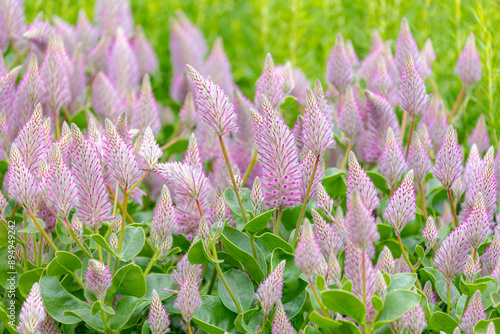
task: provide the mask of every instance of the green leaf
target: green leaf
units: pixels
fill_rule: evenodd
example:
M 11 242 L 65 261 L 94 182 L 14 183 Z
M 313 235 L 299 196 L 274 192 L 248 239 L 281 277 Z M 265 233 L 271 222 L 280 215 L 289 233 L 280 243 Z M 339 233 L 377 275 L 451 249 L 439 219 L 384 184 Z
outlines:
M 490 296 L 492 304 L 493 307 L 496 308 L 500 305 L 500 294 L 498 292 L 492 291 L 494 292 L 491 292 Z
M 138 254 L 142 249 L 144 245 L 145 239 L 144 231 L 142 227 L 132 227 L 128 226 L 130 227 L 125 228 L 122 251 L 121 254 L 121 261 L 128 262 Z
M 273 251 L 278 248 L 282 249 L 287 252 L 292 253 L 293 249 L 291 245 L 283 240 L 283 239 L 269 232 L 267 232 L 259 236 L 257 236 L 257 238 L 268 250 L 272 252 Z
M 188 251 L 188 259 L 190 263 L 195 264 L 203 264 L 207 262 L 210 262 L 210 258 L 203 246 L 203 244 L 201 240 L 196 241 Z
M 313 311 L 309 316 L 309 320 L 328 333 L 334 333 L 341 325 L 340 323 L 329 318 L 321 315 L 316 311 Z
M 208 333 L 215 334 L 224 334 L 224 332 L 237 333 L 234 323 L 237 315 L 226 308 L 219 297 L 211 296 L 203 296 L 201 306 L 194 312 L 193 320 L 199 327 Z
M 181 153 L 185 152 L 188 146 L 189 142 L 187 139 L 181 139 L 167 148 L 165 150 L 166 153 L 171 154 Z
M 238 270 L 232 269 L 225 272 L 224 275 L 242 310 L 245 311 L 249 310 L 251 305 L 254 298 L 254 291 L 252 283 L 249 278 L 247 274 Z M 219 282 L 218 286 L 219 290 L 219 295 L 223 304 L 229 309 L 235 313 L 239 313 L 237 307 L 234 303 L 228 291 L 223 283 Z
M 38 282 L 44 270 L 44 269 L 40 268 L 36 268 L 38 269 L 29 270 L 23 273 L 19 278 L 18 284 L 19 290 L 22 296 L 26 298 L 29 294 L 34 283 Z
M 124 326 L 130 318 L 135 309 L 139 303 L 139 299 L 133 297 L 127 296 L 120 299 L 117 304 L 115 308 L 115 315 L 110 319 L 109 323 L 109 327 L 113 330 L 118 330 Z
M 33 221 L 30 217 L 28 217 L 26 227 L 21 229 L 16 232 L 21 233 L 39 233 L 39 231 L 37 227 L 35 225 Z M 45 228 L 45 224 L 43 220 L 39 218 L 37 218 L 37 219 L 40 224 L 42 228 Z
M 11 319 L 9 317 L 9 312 L 3 302 L 0 301 L 0 324 L 3 324 L 9 333 L 14 334 L 19 334 L 19 333 L 15 327 L 10 323 Z M 13 299 L 9 299 L 11 300 L 15 302 Z
M 350 292 L 345 291 L 341 290 L 331 290 L 323 292 L 321 295 L 324 305 L 329 309 L 344 315 L 349 316 L 356 320 L 358 323 L 362 323 L 364 317 L 366 313 L 366 309 L 362 301 L 358 299 L 355 295 Z
M 447 302 L 447 285 L 444 278 L 443 274 L 434 268 L 426 267 L 419 272 L 425 272 L 429 275 L 438 294 L 441 300 Z M 456 285 L 451 285 L 450 294 L 450 300 L 453 307 L 456 301 L 460 298 L 460 294 L 455 286 Z
M 487 283 L 483 283 L 469 284 L 465 282 L 463 276 L 462 276 L 459 283 L 460 291 L 467 296 L 472 297 L 474 294 L 476 290 L 480 290 L 481 294 L 482 293 L 486 290 L 488 286 Z
M 448 334 L 452 334 L 455 329 L 459 324 L 449 315 L 443 312 L 438 311 L 433 314 L 430 319 L 427 326 L 429 330 L 442 331 Z
M 166 291 L 163 291 L 163 289 L 176 290 L 179 288 L 171 275 L 163 274 L 152 273 L 147 275 L 146 280 L 147 291 L 143 299 L 151 299 L 152 294 L 152 290 L 155 289 L 159 296 L 161 301 L 171 296 L 174 293 Z
M 113 251 L 107 242 L 104 238 L 104 237 L 99 234 L 94 234 L 90 236 L 95 242 L 111 254 L 116 257 L 120 258 L 122 254 L 118 254 Z
M 343 177 L 344 171 L 337 168 L 329 168 L 325 170 L 324 178 L 322 178 L 322 182 L 325 189 L 329 195 L 333 198 L 342 197 L 346 195 L 346 189 L 347 189 L 345 181 Z
M 476 279 L 475 284 L 482 283 L 486 283 L 488 286 L 485 291 L 481 294 L 482 300 L 483 305 L 485 309 L 489 308 L 491 306 L 492 302 L 490 297 L 492 292 L 495 291 L 495 292 L 499 291 L 499 287 L 497 282 L 491 277 L 483 277 Z
M 55 257 L 50 263 L 47 268 L 47 276 L 55 276 L 69 274 L 74 272 L 82 267 L 82 263 L 80 259 L 75 255 L 71 253 L 63 251 L 59 251 L 55 253 Z
M 299 216 L 301 210 L 301 206 L 294 206 L 294 207 L 283 210 L 281 221 L 283 225 L 287 231 L 291 231 L 295 229 Z
M 80 318 L 74 315 L 67 315 L 62 312 L 67 311 L 87 309 L 90 316 L 90 305 L 89 305 L 75 297 L 64 289 L 63 287 L 56 277 L 46 276 L 42 276 L 39 283 L 40 287 L 40 292 L 42 296 L 47 313 L 58 322 L 65 324 L 74 324 L 80 321 Z
M 236 328 L 239 332 L 248 333 L 257 333 L 256 328 L 257 326 L 261 327 L 264 320 L 264 316 L 263 312 L 256 308 L 249 310 L 244 313 L 240 313 L 236 318 L 235 323 Z M 268 318 L 266 327 L 267 327 L 266 333 L 270 332 L 268 326 L 269 324 L 269 320 Z
M 85 112 L 86 111 L 82 109 L 71 117 L 68 122 L 69 126 L 70 125 L 73 123 L 79 127 L 80 129 L 84 129 L 87 128 L 87 122 Z
M 384 240 L 391 239 L 393 235 L 393 227 L 383 223 L 379 223 L 378 225 L 377 223 L 377 228 L 380 235 L 380 240 Z
M 92 316 L 103 310 L 107 313 L 113 315 L 115 314 L 115 311 L 109 306 L 104 306 L 103 308 L 102 302 L 99 300 L 94 302 L 91 308 L 91 314 Z
M 390 192 L 386 185 L 386 179 L 381 175 L 373 171 L 366 171 L 367 174 L 373 182 L 376 188 L 380 190 L 386 194 L 389 194 Z
M 261 214 L 250 220 L 244 227 L 245 230 L 252 234 L 254 234 L 260 231 L 266 227 L 274 211 L 274 209 L 272 209 Z
M 75 241 L 72 239 L 67 231 L 66 227 L 63 225 L 61 221 L 57 220 L 56 223 L 56 233 L 58 237 L 61 242 L 67 245 L 70 245 L 74 243 Z
M 377 317 L 374 329 L 376 329 L 385 324 L 389 323 L 398 319 L 402 316 L 409 310 L 420 302 L 420 296 L 412 291 L 402 290 L 396 290 L 388 293 L 385 298 L 383 308 Z
M 476 324 L 474 329 L 474 333 L 481 334 L 485 334 L 486 332 L 487 327 L 491 321 L 492 322 L 493 322 L 495 328 L 495 332 L 498 333 L 500 333 L 500 318 L 494 318 L 486 320 L 481 320 Z
M 267 270 L 267 266 L 261 251 L 256 244 L 257 256 L 259 260 L 259 264 L 255 260 L 252 254 L 252 249 L 250 239 L 243 233 L 227 225 L 221 237 L 222 242 L 228 253 L 236 260 L 242 263 L 246 272 L 252 276 L 257 282 L 261 282 L 265 277 Z
M 376 311 L 378 311 L 382 310 L 383 306 L 383 300 L 379 297 L 376 295 L 374 295 L 371 300 L 374 307 Z
M 3 160 L 1 160 L 0 163 L 0 173 L 4 173 L 4 175 L 6 171 L 7 173 L 8 167 L 9 165 L 7 161 Z
M 400 273 L 391 276 L 391 281 L 387 291 L 400 290 L 410 290 L 413 286 L 415 283 L 416 279 L 416 275 L 411 273 Z
M 297 297 L 300 292 L 304 291 L 308 283 L 301 278 L 302 271 L 296 266 L 293 255 L 284 251 L 280 249 L 276 249 L 272 255 L 271 264 L 274 269 L 281 261 L 286 260 L 285 269 L 284 268 L 283 279 L 284 279 L 283 290 L 282 302 L 287 303 Z
M 224 197 L 228 205 L 234 214 L 240 217 L 242 216 L 235 192 L 232 188 L 227 188 L 224 193 Z M 253 204 L 251 198 L 251 194 L 249 190 L 243 187 L 239 192 L 242 199 L 243 207 L 245 211 L 249 211 L 253 212 L 254 210 Z
M 415 250 L 417 254 L 420 259 L 423 259 L 425 254 L 424 249 L 419 245 L 417 245 Z
M 296 105 L 298 99 L 293 96 L 286 96 L 282 103 L 280 105 L 280 109 L 288 109 Z
M 124 266 L 118 270 L 112 279 L 112 284 L 108 291 L 107 296 L 121 295 L 128 296 L 133 296 L 139 298 L 143 297 L 146 292 L 146 281 L 143 274 L 142 269 L 138 266 L 132 263 Z
M 105 327 L 100 314 L 91 315 L 91 311 L 90 308 L 82 308 L 84 309 L 80 309 L 63 311 L 63 314 L 67 316 L 71 316 L 76 317 L 82 320 L 89 326 L 99 332 L 104 332 Z

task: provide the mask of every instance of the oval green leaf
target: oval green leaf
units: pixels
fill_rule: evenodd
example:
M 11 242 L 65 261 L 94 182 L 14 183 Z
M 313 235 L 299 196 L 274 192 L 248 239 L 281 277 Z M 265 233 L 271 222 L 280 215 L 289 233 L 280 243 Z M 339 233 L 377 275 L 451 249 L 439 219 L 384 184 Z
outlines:
M 358 299 L 355 295 L 349 292 L 342 290 L 330 290 L 324 292 L 321 294 L 324 305 L 329 309 L 344 315 L 349 316 L 356 320 L 356 321 L 361 324 L 366 314 L 366 309 L 362 301 Z
M 274 209 L 267 211 L 257 216 L 248 222 L 244 227 L 245 230 L 252 234 L 254 234 L 264 229 L 267 225 L 274 211 Z

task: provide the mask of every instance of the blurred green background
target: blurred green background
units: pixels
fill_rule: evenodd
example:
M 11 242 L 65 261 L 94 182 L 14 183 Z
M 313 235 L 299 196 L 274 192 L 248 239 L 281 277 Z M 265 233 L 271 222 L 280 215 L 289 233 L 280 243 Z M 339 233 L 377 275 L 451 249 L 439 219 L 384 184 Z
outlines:
M 425 0 L 403 1 L 376 0 L 372 1 L 358 0 L 254 0 L 250 1 L 222 0 L 132 0 L 131 5 L 136 24 L 141 24 L 159 57 L 160 69 L 154 76 L 155 94 L 160 102 L 172 105 L 174 110 L 178 109 L 167 96 L 171 77 L 168 45 L 169 35 L 169 18 L 175 15 L 175 10 L 181 9 L 203 31 L 210 47 L 217 36 L 222 36 L 225 48 L 232 65 L 235 81 L 249 97 L 253 98 L 256 81 L 261 71 L 266 53 L 271 52 L 276 63 L 283 63 L 289 59 L 294 65 L 302 68 L 310 80 L 320 78 L 324 83 L 326 63 L 337 33 L 341 32 L 345 39 L 351 39 L 359 57 L 363 58 L 369 51 L 372 29 L 376 28 L 384 39 L 397 40 L 401 18 L 406 17 L 420 49 L 427 38 L 431 37 L 437 58 L 433 66 L 433 77 L 448 108 L 452 106 L 461 88 L 461 84 L 453 69 L 469 32 L 474 31 L 483 66 L 482 79 L 474 91 L 466 111 L 457 125 L 462 138 L 470 133 L 480 112 L 485 114 L 493 145 L 497 145 L 495 129 L 500 128 L 500 113 L 498 109 L 499 54 L 500 36 L 496 31 L 500 23 L 500 7 L 498 1 L 462 1 L 458 0 L 438 1 Z M 37 13 L 44 12 L 44 18 L 50 18 L 55 15 L 75 24 L 79 8 L 84 8 L 91 19 L 95 0 L 26 0 L 27 19 L 31 21 Z

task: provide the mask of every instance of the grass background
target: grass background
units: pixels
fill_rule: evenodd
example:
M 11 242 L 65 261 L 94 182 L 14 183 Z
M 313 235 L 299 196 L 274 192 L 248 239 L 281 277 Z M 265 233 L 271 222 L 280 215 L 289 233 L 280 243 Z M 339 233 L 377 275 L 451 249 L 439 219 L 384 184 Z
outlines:
M 153 75 L 155 94 L 160 102 L 173 106 L 174 111 L 179 110 L 167 96 L 171 77 L 168 43 L 169 37 L 169 20 L 179 8 L 203 31 L 210 47 L 217 36 L 222 36 L 225 48 L 232 65 L 235 81 L 249 97 L 254 97 L 255 83 L 261 71 L 266 53 L 271 52 L 276 64 L 290 60 L 294 66 L 300 66 L 311 81 L 319 77 L 324 83 L 326 63 L 337 33 L 342 33 L 345 39 L 351 39 L 359 57 L 363 58 L 369 51 L 372 29 L 376 28 L 384 39 L 397 40 L 401 18 L 406 17 L 420 49 L 427 38 L 431 37 L 437 58 L 433 66 L 433 77 L 448 108 L 452 106 L 461 88 L 461 84 L 453 69 L 469 32 L 474 32 L 483 67 L 482 78 L 474 90 L 466 111 L 457 125 L 460 137 L 467 136 L 472 130 L 480 113 L 485 114 L 493 146 L 497 146 L 496 129 L 500 128 L 500 114 L 498 110 L 500 47 L 500 35 L 496 30 L 500 23 L 500 2 L 489 0 L 447 0 L 417 0 L 411 1 L 391 0 L 251 0 L 132 0 L 131 5 L 136 24 L 142 25 L 160 60 L 160 70 Z M 50 18 L 55 14 L 74 24 L 77 18 L 79 8 L 84 8 L 91 19 L 93 15 L 94 0 L 26 0 L 27 19 L 31 21 L 37 13 L 44 12 L 44 18 Z

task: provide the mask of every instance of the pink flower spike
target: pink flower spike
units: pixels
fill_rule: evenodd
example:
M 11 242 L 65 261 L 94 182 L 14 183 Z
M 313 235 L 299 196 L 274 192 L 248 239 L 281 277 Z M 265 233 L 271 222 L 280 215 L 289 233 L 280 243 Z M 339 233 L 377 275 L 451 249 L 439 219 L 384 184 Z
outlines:
M 481 265 L 482 269 L 482 275 L 485 276 L 491 273 L 494 269 L 497 263 L 500 258 L 500 237 L 497 233 L 493 238 L 492 242 L 490 244 L 483 253 L 480 258 Z
M 351 194 L 351 198 L 348 205 L 348 209 L 344 220 L 344 224 L 346 239 L 352 244 L 359 248 L 362 252 L 366 252 L 369 247 L 372 247 L 374 242 L 379 238 L 379 234 L 375 220 L 370 211 L 365 205 L 357 190 Z
M 483 304 L 480 290 L 476 290 L 476 291 L 471 299 L 466 311 L 465 311 L 460 323 L 460 329 L 466 334 L 473 334 L 475 325 L 481 320 L 485 320 L 487 317 Z
M 237 87 L 233 80 L 233 76 L 230 62 L 224 50 L 223 41 L 221 37 L 217 37 L 215 41 L 211 51 L 204 65 L 204 72 L 208 78 L 216 84 L 231 98 L 233 98 L 233 93 Z
M 427 220 L 426 224 L 422 232 L 423 238 L 426 248 L 426 249 L 430 249 L 433 248 L 436 243 L 439 239 L 439 232 L 432 216 L 429 216 Z
M 38 201 L 39 186 L 37 180 L 25 164 L 20 151 L 14 143 L 11 147 L 10 156 L 10 163 L 7 178 L 7 188 L 9 193 L 9 197 L 14 200 L 20 205 L 28 209 L 32 212 L 35 212 L 36 205 Z
M 446 136 L 435 158 L 435 164 L 433 167 L 433 174 L 443 185 L 446 189 L 450 189 L 454 181 L 461 176 L 463 172 L 462 165 L 462 154 L 458 144 L 457 133 L 451 124 L 447 130 Z
M 427 323 L 425 319 L 425 315 L 422 307 L 420 303 L 410 309 L 405 315 L 406 327 L 410 334 L 421 334 L 426 327 Z
M 271 105 L 273 109 L 278 110 L 284 98 L 284 95 L 281 86 L 281 80 L 279 76 L 276 72 L 271 54 L 269 52 L 266 57 L 263 70 L 261 75 L 258 80 L 257 84 L 257 88 L 255 97 L 254 102 L 257 109 L 262 112 L 263 108 L 262 103 L 262 96 L 265 96 Z
M 124 108 L 116 89 L 104 72 L 100 72 L 95 75 L 91 88 L 92 98 L 91 96 L 93 109 L 98 116 L 103 119 L 107 118 L 115 120 Z
M 178 227 L 176 214 L 168 188 L 166 185 L 163 185 L 161 195 L 158 201 L 155 211 L 153 219 L 151 223 L 151 235 L 154 236 L 157 246 L 162 245 L 173 233 L 177 232 Z
M 354 77 L 353 70 L 351 62 L 349 55 L 346 50 L 343 39 L 341 34 L 338 34 L 336 38 L 335 43 L 328 61 L 326 74 L 328 82 L 334 86 L 336 90 L 342 94 L 344 94 L 347 86 L 352 82 Z
M 152 292 L 151 303 L 148 318 L 148 322 L 150 330 L 152 334 L 164 334 L 170 331 L 169 324 L 170 326 L 170 320 L 168 314 L 167 314 L 159 296 L 154 288 Z
M 272 309 L 275 304 L 281 299 L 283 287 L 283 272 L 287 261 L 283 260 L 278 265 L 266 279 L 260 284 L 258 289 L 255 294 L 256 298 L 260 303 L 262 307 L 263 313 L 267 316 Z
M 153 132 L 149 126 L 148 126 L 145 131 L 139 151 L 139 155 L 146 161 L 147 167 L 151 171 L 157 163 L 159 158 L 163 155 L 163 153 L 154 137 Z
M 481 78 L 481 63 L 479 55 L 477 49 L 475 41 L 475 35 L 471 32 L 468 37 L 466 43 L 462 52 L 460 55 L 455 68 L 455 72 L 459 77 L 465 87 L 470 86 L 478 82 Z
M 373 267 L 370 259 L 367 253 L 362 251 L 352 244 L 348 244 L 346 248 L 344 265 L 345 277 L 351 281 L 352 285 L 352 293 L 362 300 L 366 299 L 367 313 L 371 315 L 375 311 L 371 303 L 371 300 L 376 290 L 376 271 Z M 363 285 L 365 288 L 365 298 L 363 298 Z
M 159 112 L 159 108 L 155 99 L 152 89 L 150 79 L 148 74 L 146 74 L 143 79 L 141 88 L 138 99 L 136 100 L 135 109 L 131 116 L 131 123 L 134 128 L 138 129 L 141 133 L 145 131 L 148 126 L 152 129 L 153 133 L 157 133 L 161 127 L 161 121 Z
M 276 309 L 275 313 L 272 327 L 271 332 L 273 334 L 295 334 L 296 332 L 286 314 L 282 304 L 280 300 L 276 304 Z
M 47 315 L 43 302 L 38 283 L 34 283 L 32 287 L 28 296 L 23 304 L 19 316 L 19 323 L 16 329 L 22 334 L 26 334 L 37 333 L 42 322 L 46 319 Z
M 476 125 L 470 135 L 468 139 L 468 145 L 471 146 L 476 143 L 479 153 L 479 154 L 483 154 L 490 146 L 490 140 L 485 119 L 484 114 L 481 114 L 477 121 Z
M 88 267 L 85 278 L 87 287 L 92 291 L 99 300 L 103 301 L 110 286 L 111 286 L 112 276 L 109 269 L 101 262 L 90 258 Z
M 350 146 L 354 144 L 360 131 L 363 129 L 363 123 L 359 108 L 355 99 L 353 91 L 351 86 L 347 86 L 345 94 L 343 104 L 341 107 L 338 124 L 339 129 L 343 132 L 345 137 L 349 142 Z
M 188 274 L 186 278 L 180 286 L 179 293 L 177 294 L 177 298 L 174 304 L 180 311 L 182 316 L 186 322 L 186 324 L 190 322 L 195 312 L 201 304 L 202 299 L 200 295 L 199 286 L 197 272 L 192 269 Z
M 327 223 L 316 210 L 312 209 L 311 211 L 313 218 L 315 235 L 321 249 L 321 251 L 325 259 L 329 259 L 331 255 L 337 256 L 341 252 L 344 247 L 344 244 L 342 236 L 337 229 L 333 226 Z
M 437 152 L 445 137 L 448 125 L 447 120 L 447 116 L 443 100 L 436 94 L 433 94 L 427 107 L 422 113 L 420 124 L 425 125 L 428 131 L 429 137 L 431 141 L 434 152 Z
M 413 60 L 410 54 L 407 52 L 404 70 L 402 71 L 399 89 L 399 95 L 400 105 L 402 109 L 407 111 L 414 121 L 428 105 L 430 95 L 426 94 L 426 89 L 425 82 L 417 71 Z
M 479 247 L 485 240 L 491 232 L 489 225 L 489 219 L 486 210 L 484 201 L 483 196 L 481 192 L 479 192 L 476 197 L 474 206 L 473 206 L 467 219 L 464 223 L 465 235 L 471 247 L 477 251 Z
M 377 208 L 379 205 L 380 201 L 377 195 L 376 189 L 372 181 L 358 162 L 354 153 L 350 151 L 348 162 L 347 185 L 347 202 L 349 206 L 352 195 L 354 191 L 359 191 L 359 194 L 364 204 L 370 212 Z
M 403 17 L 401 23 L 399 35 L 397 41 L 395 52 L 395 56 L 397 67 L 400 73 L 404 71 L 406 60 L 407 54 L 409 54 L 413 60 L 417 73 L 421 73 L 421 65 L 420 52 L 411 32 L 407 19 Z
M 402 174 L 406 169 L 406 164 L 403 152 L 401 147 L 396 140 L 392 129 L 390 127 L 387 131 L 384 150 L 380 158 L 380 170 L 381 174 L 385 177 L 391 188 L 395 188 L 394 187 Z
M 416 207 L 416 200 L 414 187 L 413 170 L 410 170 L 407 174 L 402 182 L 391 198 L 384 214 L 393 226 L 396 234 L 399 235 L 406 225 L 409 222 L 415 219 Z
M 420 56 L 422 63 L 421 75 L 423 79 L 425 79 L 429 77 L 432 73 L 432 65 L 436 59 L 436 56 L 433 47 L 432 42 L 430 38 L 428 38 L 425 43 L 420 53 Z
M 312 230 L 311 225 L 308 219 L 304 219 L 303 229 L 296 250 L 295 263 L 301 270 L 308 279 L 315 273 L 316 268 L 320 265 L 323 258 L 320 249 L 314 236 Z
M 122 29 L 127 35 L 131 35 L 133 32 L 133 22 L 132 13 L 130 7 L 130 0 L 98 0 L 94 7 L 94 18 L 98 26 L 104 35 L 114 36 L 118 28 Z
M 407 161 L 408 167 L 414 170 L 415 182 L 421 184 L 431 169 L 431 160 L 425 146 L 424 145 L 421 140 L 419 134 L 415 132 L 412 137 L 412 141 L 409 149 Z
M 434 261 L 438 270 L 442 272 L 446 282 L 449 286 L 453 281 L 454 277 L 461 272 L 465 266 L 467 258 L 470 252 L 471 247 L 465 236 L 463 225 L 460 225 L 454 229 L 444 240 L 436 253 Z
M 54 320 L 51 316 L 47 314 L 46 318 L 40 325 L 38 329 L 40 330 L 40 334 L 59 334 L 59 324 L 56 322 Z
M 136 57 L 138 62 L 139 68 L 139 74 L 141 78 L 146 74 L 152 74 L 158 66 L 158 59 L 156 54 L 152 46 L 149 42 L 145 36 L 142 26 L 136 26 L 136 32 L 135 37 L 133 41 L 133 45 Z

